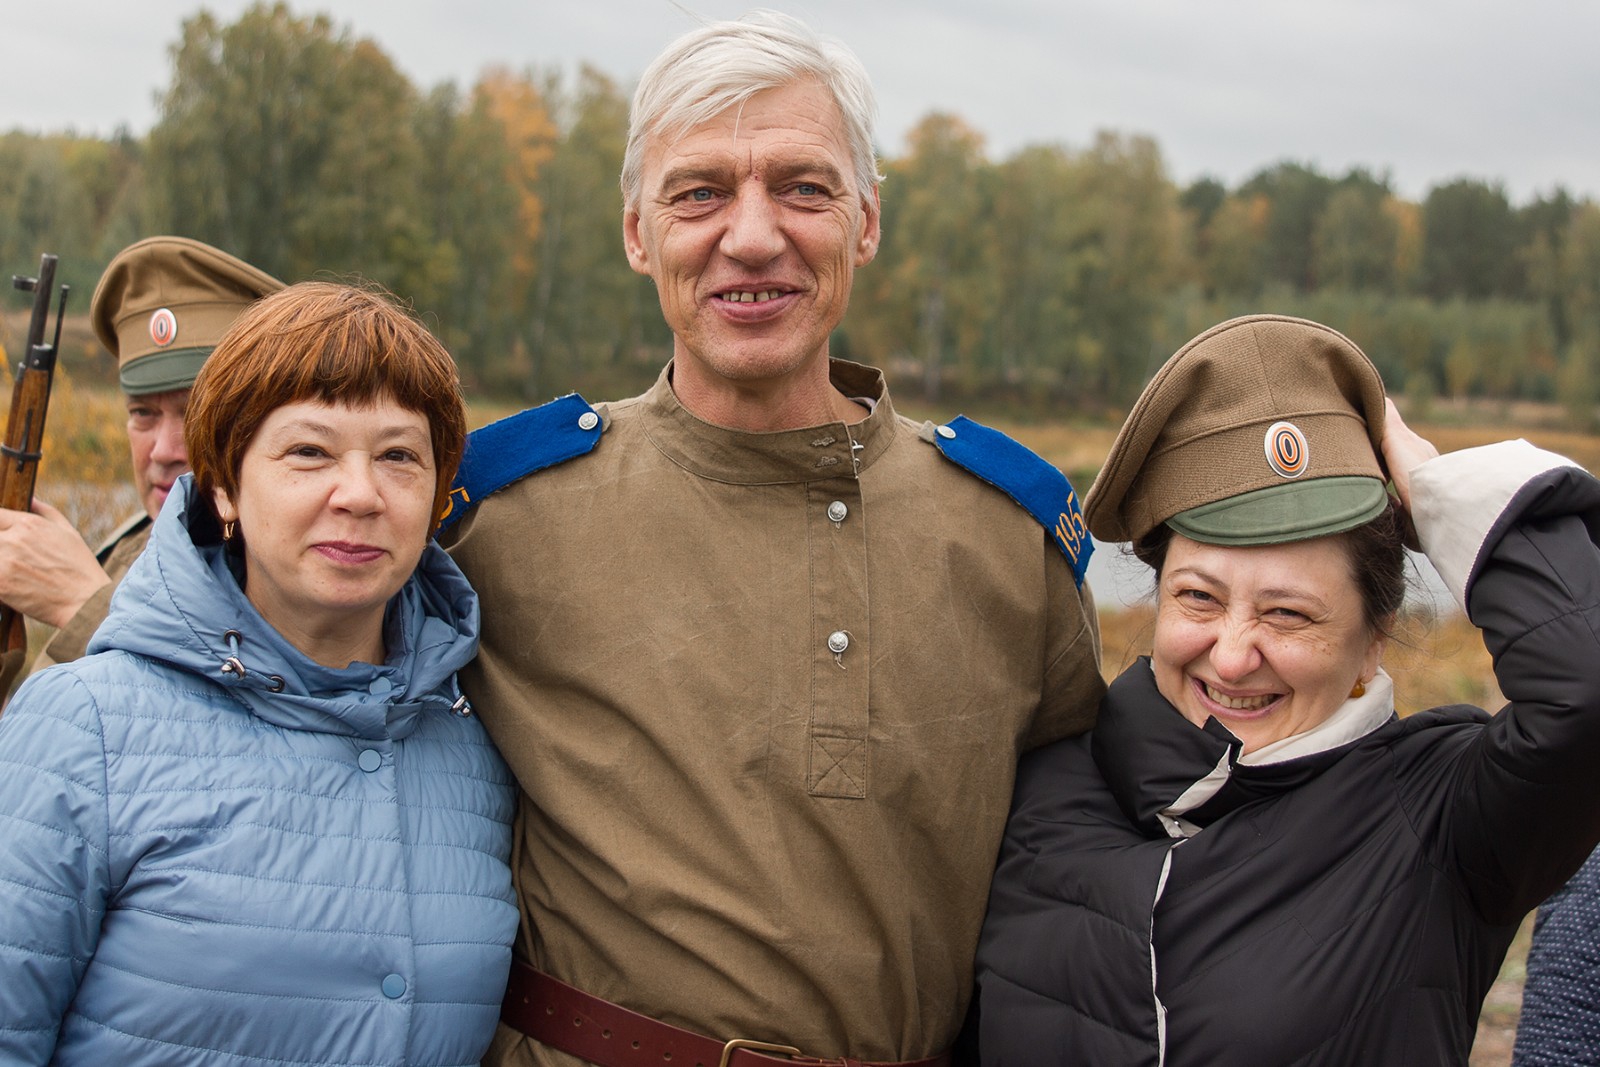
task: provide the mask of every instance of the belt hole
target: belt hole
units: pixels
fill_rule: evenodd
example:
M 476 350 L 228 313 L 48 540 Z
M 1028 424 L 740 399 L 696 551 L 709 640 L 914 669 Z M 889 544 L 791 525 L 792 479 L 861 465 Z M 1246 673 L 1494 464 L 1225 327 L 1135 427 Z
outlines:
M 553 1006 L 547 1005 L 546 1010 L 547 1015 L 554 1015 L 554 1010 Z
M 602 1029 L 602 1037 L 606 1039 L 610 1039 L 612 1035 L 611 1031 L 608 1029 Z
M 573 1017 L 573 1025 L 576 1027 L 581 1027 L 582 1023 L 581 1017 Z
M 641 1046 L 639 1041 L 636 1040 L 632 1042 L 632 1049 L 639 1049 Z

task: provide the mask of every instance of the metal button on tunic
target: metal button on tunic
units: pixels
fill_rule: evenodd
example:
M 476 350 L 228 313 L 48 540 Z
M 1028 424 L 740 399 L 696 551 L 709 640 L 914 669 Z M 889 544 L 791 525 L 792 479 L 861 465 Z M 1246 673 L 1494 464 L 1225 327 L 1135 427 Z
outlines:
M 837 477 L 817 479 L 806 486 L 807 516 L 813 528 L 824 524 L 828 535 L 804 539 L 814 657 L 809 685 L 810 711 L 807 733 L 807 789 L 812 796 L 864 799 L 868 794 L 867 740 L 870 726 L 869 693 L 873 668 L 872 623 L 868 610 L 867 517 L 860 482 L 851 459 L 859 431 L 826 433 L 831 442 L 826 451 L 840 459 Z

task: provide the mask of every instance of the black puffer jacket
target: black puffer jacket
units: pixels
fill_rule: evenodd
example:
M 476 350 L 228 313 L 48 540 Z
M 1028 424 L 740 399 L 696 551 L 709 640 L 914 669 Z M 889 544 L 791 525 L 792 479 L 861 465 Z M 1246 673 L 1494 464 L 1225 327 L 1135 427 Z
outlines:
M 1147 661 L 1130 668 L 1110 689 L 1095 734 L 1039 749 L 1023 761 L 978 956 L 982 1063 L 996 1067 L 1167 1065 L 1465 1065 L 1479 1010 L 1521 917 L 1574 872 L 1600 836 L 1600 796 L 1592 782 L 1600 741 L 1600 558 L 1591 531 L 1600 528 L 1600 482 L 1570 465 L 1521 478 L 1540 464 L 1511 463 L 1498 498 L 1486 497 L 1493 459 L 1465 469 L 1465 501 L 1433 512 L 1442 554 L 1462 555 L 1458 582 L 1495 658 L 1497 679 L 1511 703 L 1496 716 L 1462 705 L 1399 718 L 1378 713 L 1368 733 L 1298 758 L 1255 766 L 1238 763 L 1239 743 L 1214 720 L 1197 730 L 1159 695 Z M 1187 811 L 1178 799 L 1221 767 L 1227 779 Z

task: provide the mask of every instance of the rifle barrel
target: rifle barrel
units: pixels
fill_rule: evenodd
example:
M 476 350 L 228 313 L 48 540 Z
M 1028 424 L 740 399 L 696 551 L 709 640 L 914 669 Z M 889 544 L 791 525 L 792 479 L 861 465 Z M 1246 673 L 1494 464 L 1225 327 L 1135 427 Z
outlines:
M 12 390 L 10 414 L 0 446 L 0 507 L 25 511 L 31 509 L 34 485 L 42 449 L 43 436 L 68 288 L 63 285 L 53 340 L 46 342 L 49 313 L 55 286 L 57 256 L 46 253 L 41 258 L 39 272 L 35 278 L 13 277 L 15 288 L 34 294 L 25 352 L 17 365 Z M 21 615 L 8 605 L 0 604 L 0 655 L 9 660 L 26 655 L 26 632 Z

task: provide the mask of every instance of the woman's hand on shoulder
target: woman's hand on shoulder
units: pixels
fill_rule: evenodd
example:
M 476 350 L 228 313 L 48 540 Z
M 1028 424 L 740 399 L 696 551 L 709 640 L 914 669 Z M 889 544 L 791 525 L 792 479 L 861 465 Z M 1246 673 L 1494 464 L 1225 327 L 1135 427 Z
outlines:
M 1385 398 L 1386 413 L 1384 434 L 1382 444 L 1383 457 L 1401 505 L 1409 515 L 1411 508 L 1411 472 L 1420 465 L 1440 455 L 1438 449 L 1430 442 L 1416 433 L 1405 423 L 1392 399 Z

